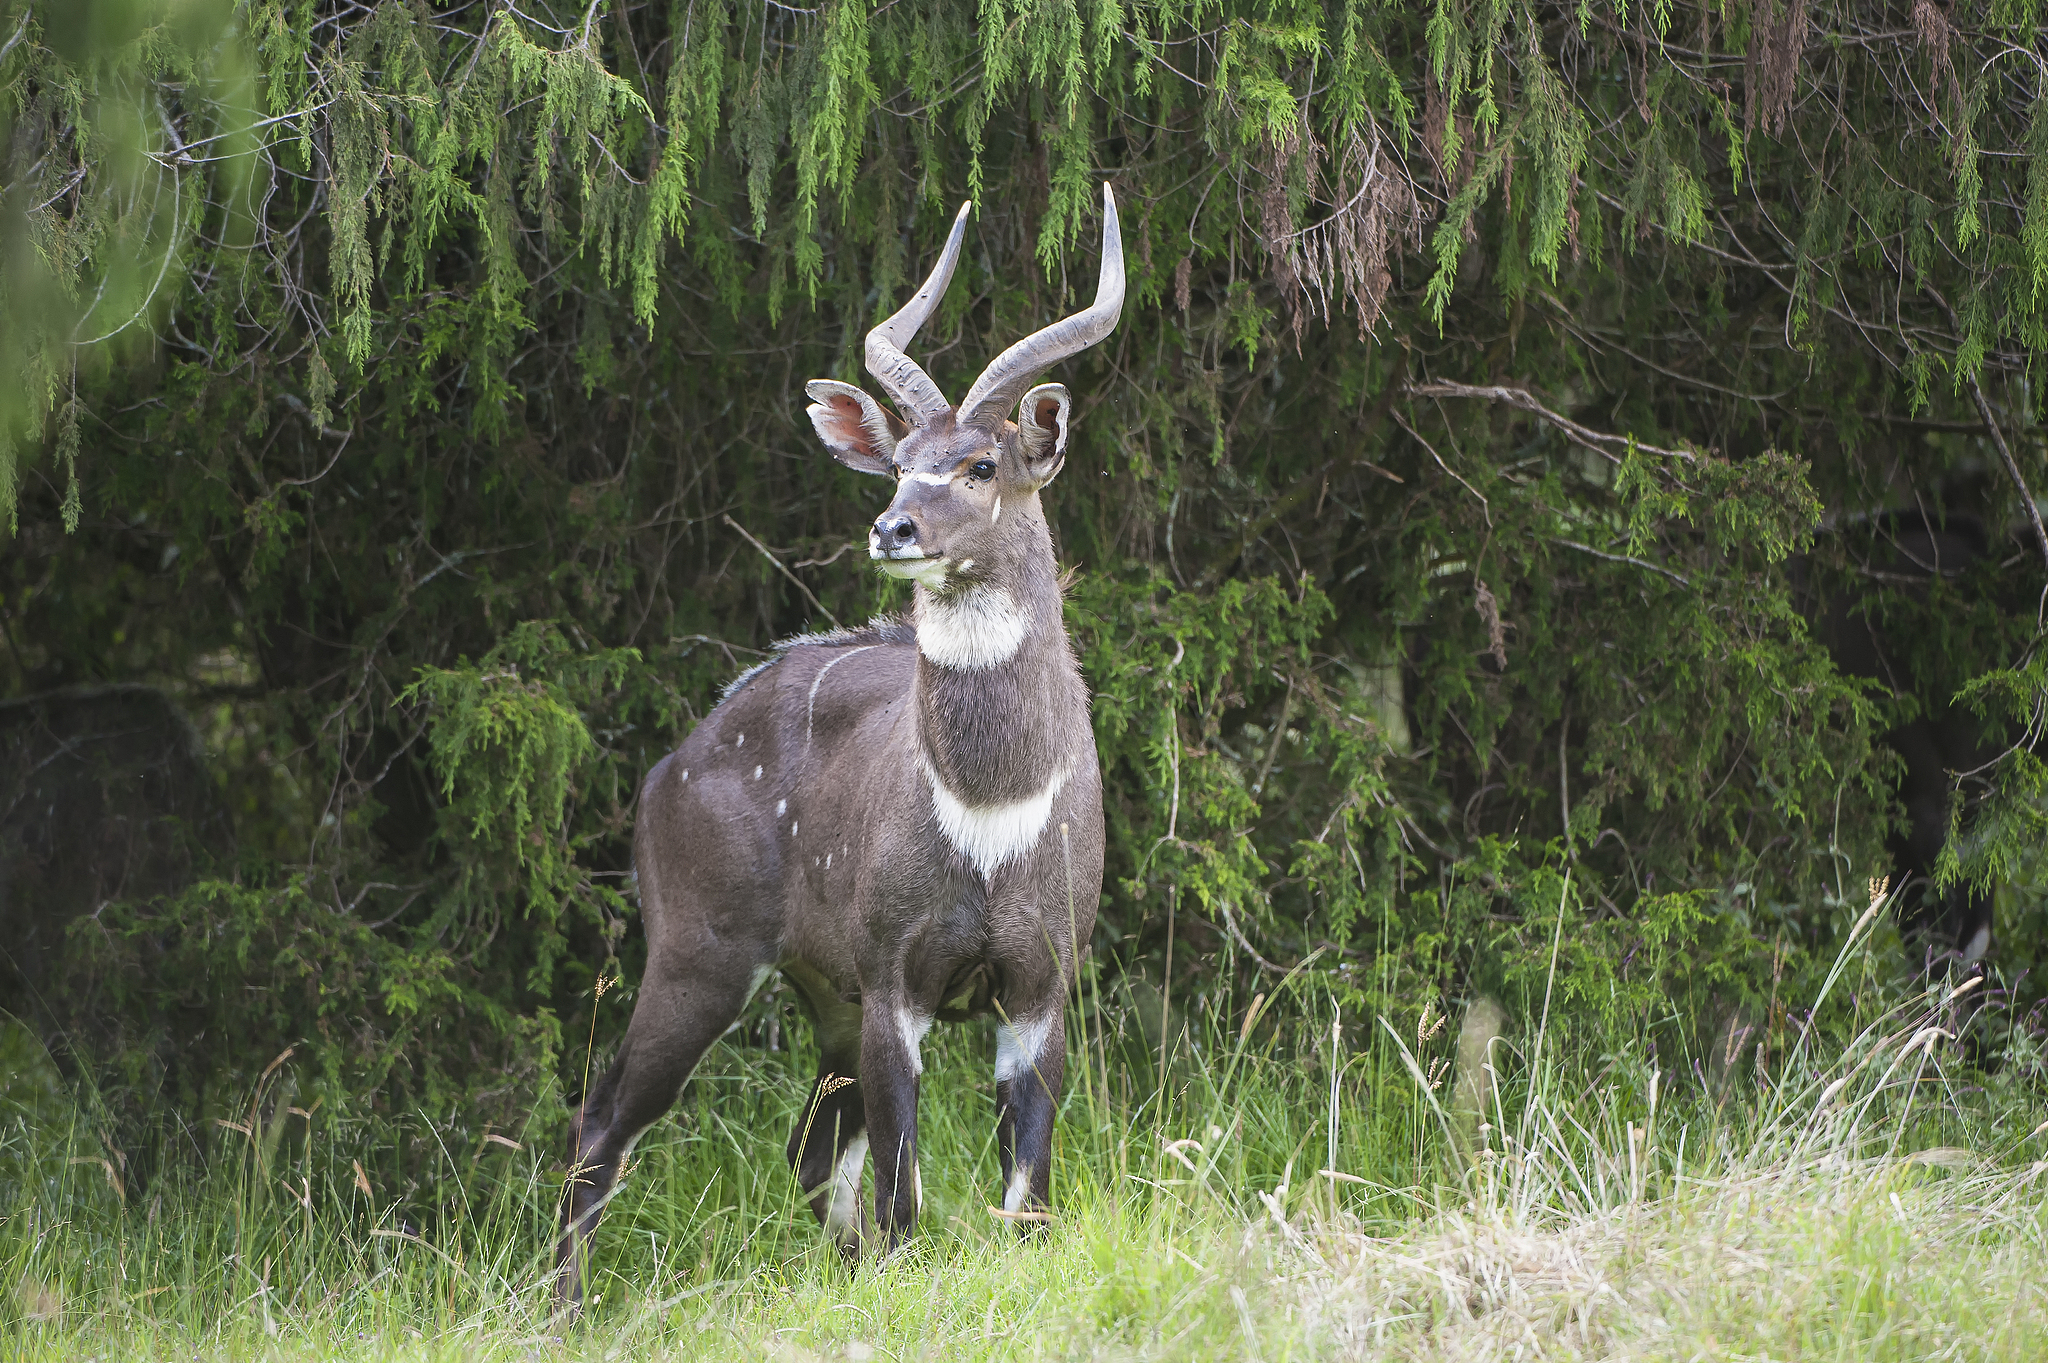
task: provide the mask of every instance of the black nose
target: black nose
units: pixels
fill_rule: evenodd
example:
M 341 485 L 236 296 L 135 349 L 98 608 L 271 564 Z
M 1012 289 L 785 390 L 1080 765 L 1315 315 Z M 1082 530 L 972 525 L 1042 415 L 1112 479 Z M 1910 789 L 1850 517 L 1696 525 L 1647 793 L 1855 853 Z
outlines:
M 875 522 L 875 533 L 885 549 L 900 547 L 910 543 L 916 538 L 917 530 L 914 521 L 906 514 L 885 514 Z

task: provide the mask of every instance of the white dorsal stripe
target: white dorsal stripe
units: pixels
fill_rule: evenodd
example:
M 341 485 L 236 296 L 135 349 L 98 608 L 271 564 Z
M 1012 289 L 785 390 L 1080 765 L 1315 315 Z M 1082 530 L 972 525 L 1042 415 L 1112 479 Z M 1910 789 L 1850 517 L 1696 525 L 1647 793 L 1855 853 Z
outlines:
M 811 744 L 814 728 L 815 702 L 819 687 L 828 673 L 841 662 L 871 649 L 875 645 L 863 645 L 835 656 L 818 669 L 809 690 L 807 701 L 806 745 Z
M 980 586 L 969 588 L 950 601 L 928 594 L 919 599 L 916 611 L 917 643 L 922 654 L 935 665 L 968 670 L 990 669 L 1014 657 L 1032 628 L 1032 617 L 1009 593 L 998 588 Z
M 1065 768 L 1055 773 L 1040 792 L 1019 801 L 985 806 L 968 806 L 947 788 L 927 759 L 920 759 L 932 794 L 937 823 L 949 842 L 985 879 L 1004 865 L 1026 853 L 1037 844 L 1049 821 L 1052 805 L 1071 774 Z

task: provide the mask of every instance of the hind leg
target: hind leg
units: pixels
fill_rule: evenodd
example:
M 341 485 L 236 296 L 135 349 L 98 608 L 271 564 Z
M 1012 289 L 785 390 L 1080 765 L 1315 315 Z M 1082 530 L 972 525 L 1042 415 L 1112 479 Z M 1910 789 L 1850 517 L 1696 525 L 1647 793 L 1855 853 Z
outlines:
M 738 1017 L 767 968 L 766 961 L 738 960 L 730 945 L 694 956 L 687 965 L 651 963 L 619 1054 L 571 1119 L 570 1166 L 557 1259 L 559 1271 L 556 1290 L 558 1304 L 572 1312 L 581 1307 L 586 1246 L 636 1139 L 668 1110 L 702 1054 Z
M 868 1143 L 864 1107 L 858 1081 L 862 1009 L 807 987 L 803 990 L 815 1021 L 820 1045 L 819 1072 L 807 1103 L 788 1144 L 787 1153 L 798 1183 L 826 1232 L 849 1260 L 857 1256 L 861 1241 L 860 1187 Z

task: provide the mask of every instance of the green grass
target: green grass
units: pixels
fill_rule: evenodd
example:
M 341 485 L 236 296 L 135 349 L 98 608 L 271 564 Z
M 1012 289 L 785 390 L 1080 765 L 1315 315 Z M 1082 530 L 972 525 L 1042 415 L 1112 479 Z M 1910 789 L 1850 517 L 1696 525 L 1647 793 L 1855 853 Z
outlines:
M 77 1100 L 19 1055 L 0 1121 L 0 1356 L 23 1359 L 1036 1358 L 2030 1358 L 2048 1356 L 2048 1262 L 2035 1090 L 2017 1075 L 1983 1083 L 1922 1029 L 1945 1018 L 1937 993 L 1862 1020 L 1779 1087 L 1745 1073 L 1718 1091 L 1632 1041 L 1542 1034 L 1501 1042 L 1485 1123 L 1450 1112 L 1456 1028 L 1346 1024 L 1288 991 L 1279 1006 L 1197 1010 L 1165 1070 L 1128 999 L 1071 1028 L 1076 1073 L 1058 1133 L 1055 1223 L 1024 1243 L 987 1208 L 997 1188 L 987 1030 L 944 1028 L 931 1039 L 921 1115 L 927 1205 L 918 1238 L 885 1263 L 843 1267 L 795 1194 L 780 1153 L 807 1086 L 808 1047 L 763 1049 L 760 1019 L 711 1053 L 676 1114 L 644 1139 L 599 1237 L 588 1320 L 567 1332 L 548 1313 L 547 1254 L 560 1174 L 551 1133 L 474 1131 L 459 1121 L 293 1112 L 289 1060 L 198 1151 L 188 1138 L 139 1186 Z

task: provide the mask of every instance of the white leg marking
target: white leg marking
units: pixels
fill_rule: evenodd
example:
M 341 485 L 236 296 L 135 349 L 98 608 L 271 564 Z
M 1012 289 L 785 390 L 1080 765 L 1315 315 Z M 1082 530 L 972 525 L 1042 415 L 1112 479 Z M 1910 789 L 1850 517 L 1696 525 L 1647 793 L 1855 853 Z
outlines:
M 875 645 L 867 645 L 852 649 L 833 658 L 818 670 L 809 689 L 807 705 L 806 745 L 810 744 L 814 720 L 815 698 L 825 675 L 840 663 L 855 655 L 869 650 Z
M 1003 865 L 1035 847 L 1049 821 L 1052 805 L 1071 773 L 1058 771 L 1038 794 L 1015 802 L 985 806 L 968 806 L 947 789 L 927 759 L 921 759 L 930 788 L 939 827 L 954 847 L 986 878 Z
M 913 1185 L 914 1205 L 917 1212 L 920 1216 L 923 1208 L 923 1197 L 921 1175 L 921 1164 L 914 1159 L 913 1164 Z
M 1004 1197 L 1004 1210 L 1012 1213 L 1024 1210 L 1030 1191 L 1031 1170 L 1028 1164 L 1019 1160 L 1014 1166 L 1012 1175 Z
M 1015 655 L 1034 625 L 1033 617 L 1003 590 L 986 586 L 967 589 L 950 603 L 928 594 L 917 599 L 914 615 L 919 649 L 928 660 L 940 666 L 972 670 L 995 667 Z
M 1034 1019 L 1018 1019 L 998 1026 L 995 1077 L 998 1082 L 1012 1081 L 1030 1072 L 1038 1063 L 1043 1053 L 1054 1018 L 1051 1012 Z
M 1965 964 L 1973 964 L 1983 957 L 1988 950 L 1990 939 L 1990 930 L 1988 926 L 1980 926 L 1963 949 L 1962 959 Z
M 639 1131 L 633 1133 L 624 1144 L 618 1162 L 618 1170 L 622 1173 L 630 1161 L 631 1153 L 645 1132 L 650 1127 L 644 1127 Z
M 852 1244 L 858 1241 L 861 1178 L 869 1144 L 868 1136 L 864 1132 L 851 1141 L 842 1152 L 829 1182 L 830 1194 L 824 1219 L 826 1233 L 840 1244 Z
M 916 1013 L 907 1007 L 898 1005 L 896 1016 L 896 1022 L 900 1036 L 906 1048 L 913 1076 L 921 1076 L 923 1069 L 920 1052 L 921 1042 L 933 1026 L 933 1018 Z

